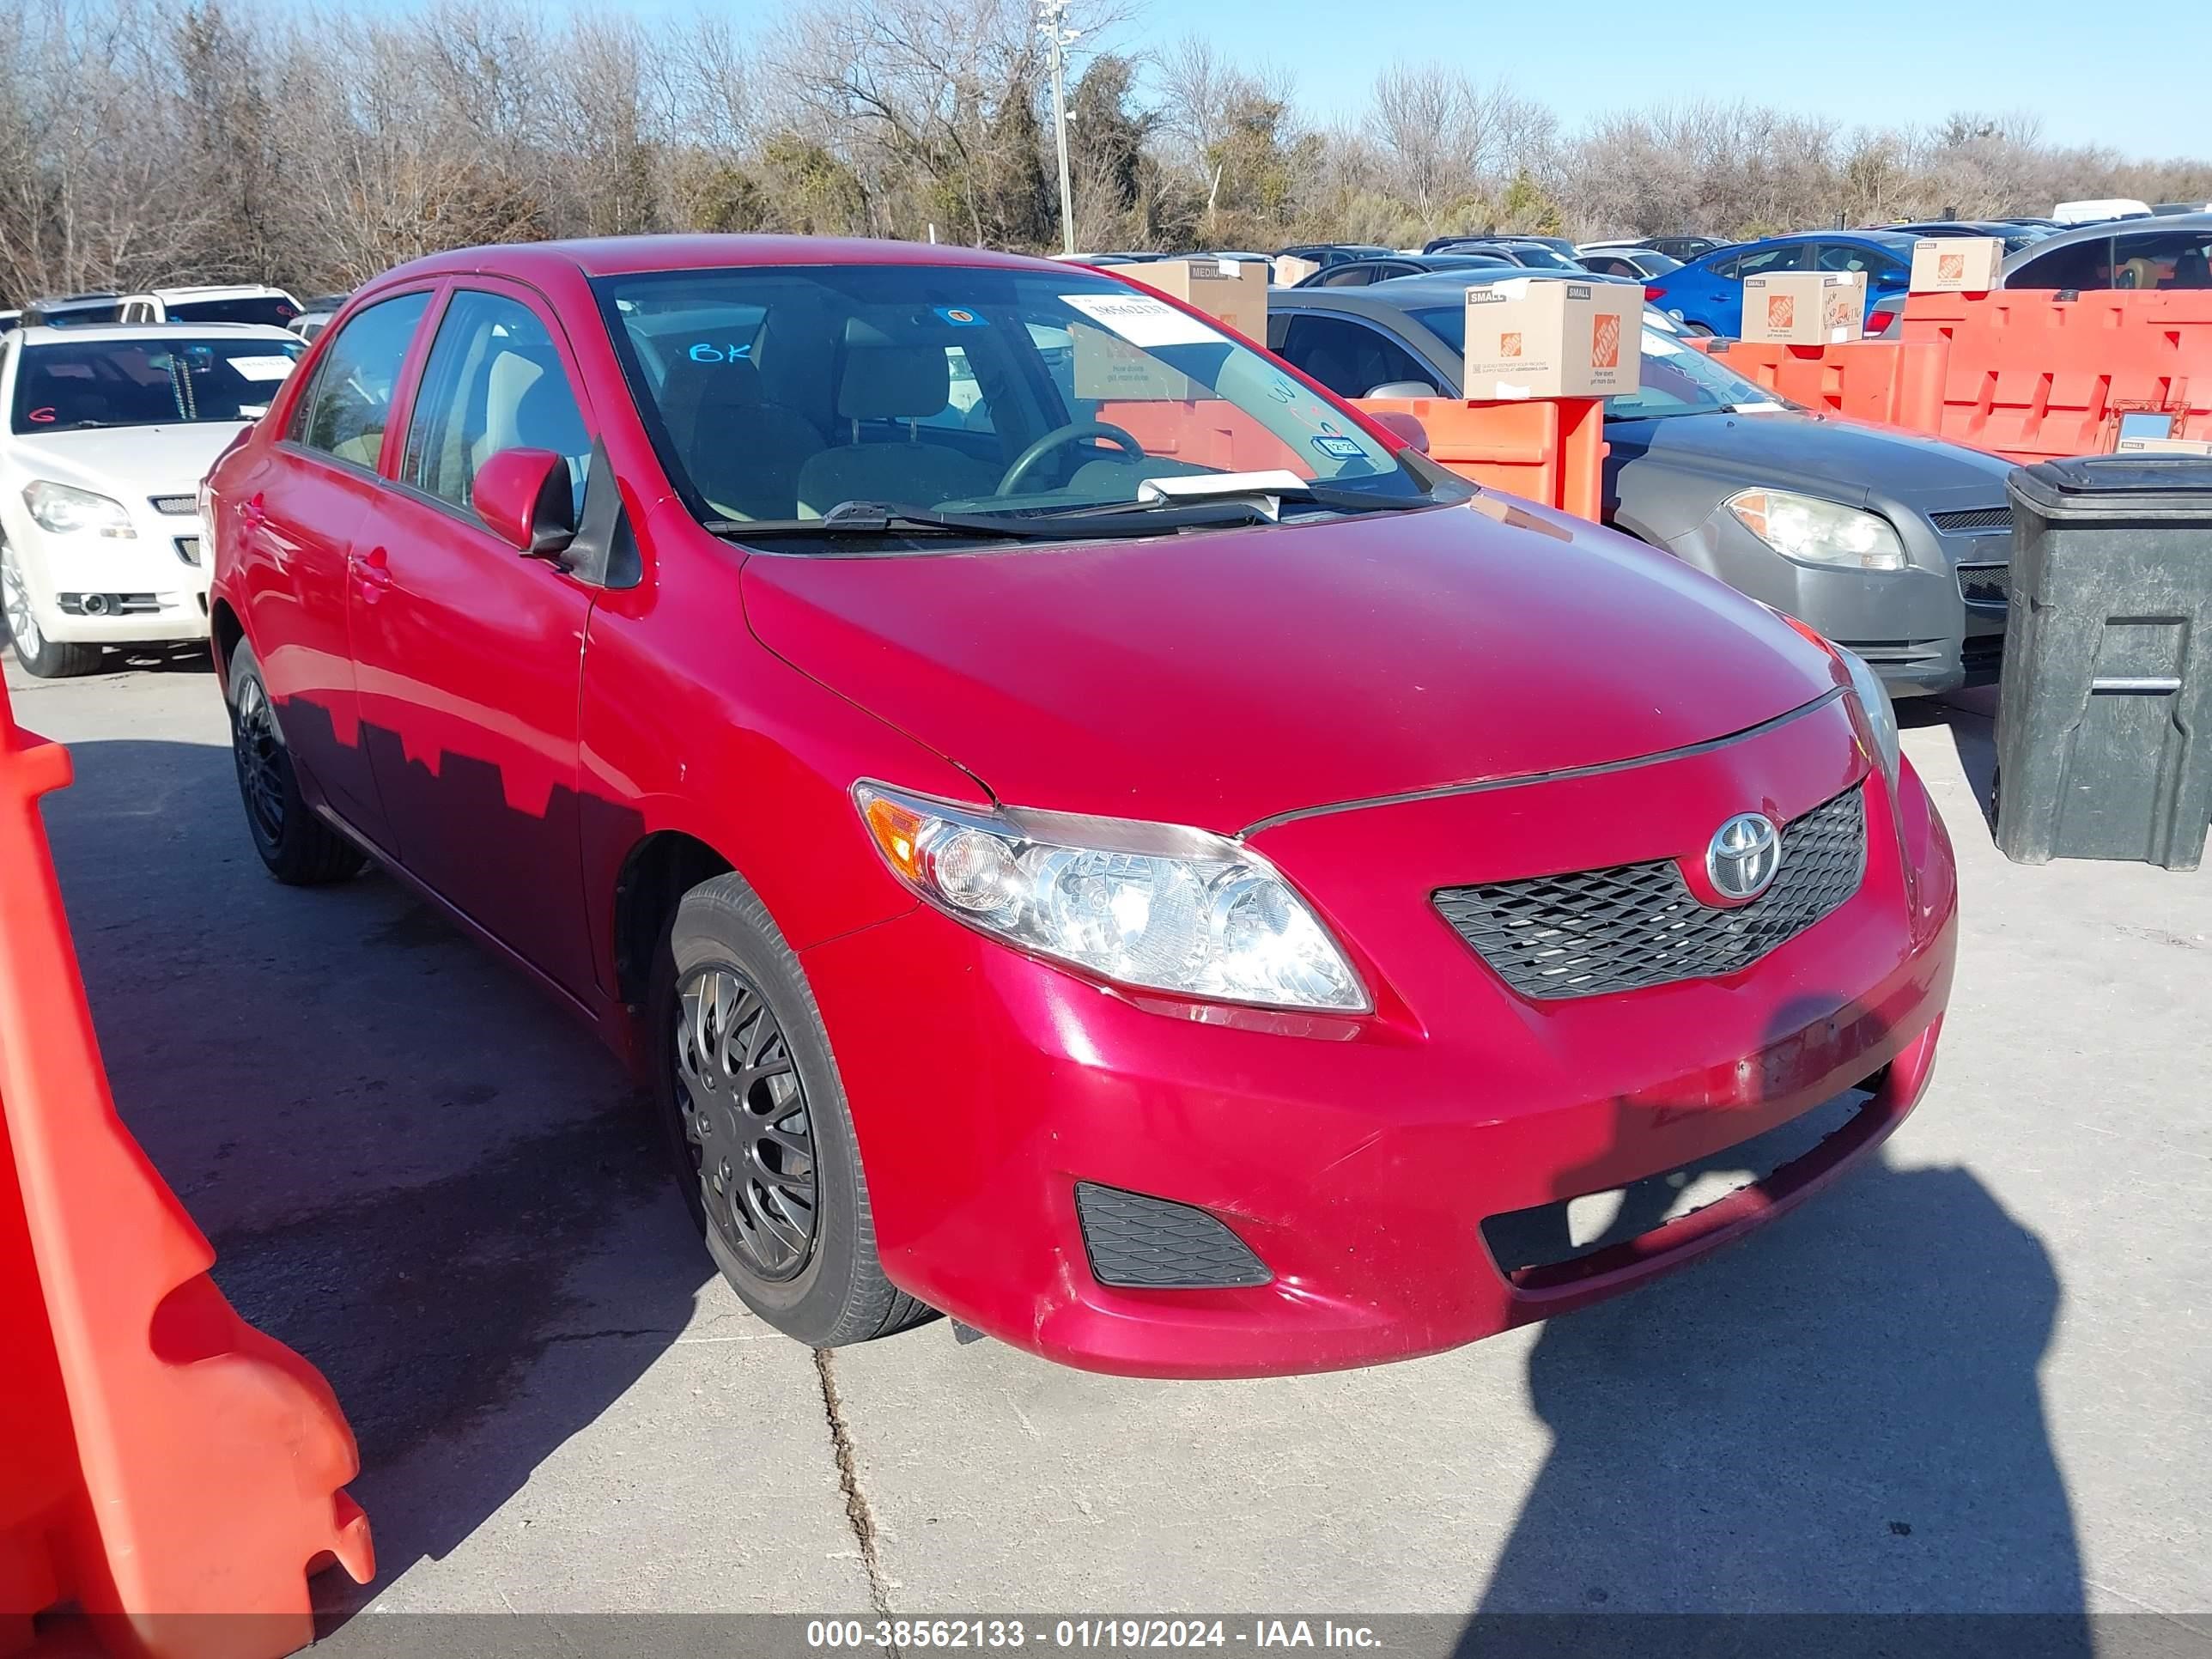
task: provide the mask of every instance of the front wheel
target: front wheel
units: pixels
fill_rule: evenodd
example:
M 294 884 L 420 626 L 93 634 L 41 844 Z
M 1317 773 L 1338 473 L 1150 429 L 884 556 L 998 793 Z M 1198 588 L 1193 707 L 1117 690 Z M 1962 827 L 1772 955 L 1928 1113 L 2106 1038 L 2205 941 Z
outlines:
M 295 885 L 325 884 L 357 874 L 366 860 L 358 848 L 316 815 L 302 799 L 290 756 L 251 647 L 240 641 L 231 658 L 228 674 L 229 708 L 235 769 L 250 834 L 266 869 L 281 883 Z
M 104 654 L 99 645 L 61 642 L 47 639 L 38 623 L 27 584 L 12 549 L 0 539 L 0 610 L 17 659 L 27 672 L 40 678 L 70 678 L 92 672 L 100 665 Z
M 655 1095 L 686 1205 L 724 1276 L 754 1313 L 783 1333 L 818 1349 L 865 1341 L 927 1322 L 934 1311 L 890 1284 L 877 1255 L 871 1212 L 851 1119 L 819 1013 L 798 962 L 752 890 L 733 873 L 700 884 L 682 898 L 658 952 L 648 1011 L 654 1045 Z

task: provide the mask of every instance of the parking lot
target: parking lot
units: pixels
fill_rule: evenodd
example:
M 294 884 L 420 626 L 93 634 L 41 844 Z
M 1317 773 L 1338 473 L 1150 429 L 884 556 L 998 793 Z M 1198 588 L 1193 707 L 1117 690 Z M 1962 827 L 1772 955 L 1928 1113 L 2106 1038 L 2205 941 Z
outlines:
M 204 653 L 125 673 L 46 684 L 6 671 L 21 721 L 72 746 L 78 781 L 48 805 L 48 824 L 117 1100 L 126 1121 L 219 1251 L 216 1277 L 246 1316 L 324 1370 L 357 1432 L 380 1571 L 367 1591 L 319 1580 L 336 1652 L 371 1628 L 358 1614 L 399 1611 L 1103 1612 L 1931 1611 L 2144 1613 L 2185 1642 L 2211 1636 L 2212 1270 L 2201 1233 L 2212 1206 L 2212 878 L 2125 863 L 2014 867 L 1996 854 L 1978 805 L 1989 781 L 1992 693 L 1903 709 L 1905 746 L 1950 823 L 1963 873 L 1962 954 L 1936 1084 L 1874 1168 L 1713 1262 L 1588 1312 L 1428 1360 L 1346 1374 L 1251 1383 L 1138 1383 L 1061 1370 L 944 1323 L 820 1359 L 747 1315 L 690 1233 L 653 1127 L 612 1060 L 532 991 L 379 874 L 312 891 L 270 882 L 241 827 L 223 716 Z

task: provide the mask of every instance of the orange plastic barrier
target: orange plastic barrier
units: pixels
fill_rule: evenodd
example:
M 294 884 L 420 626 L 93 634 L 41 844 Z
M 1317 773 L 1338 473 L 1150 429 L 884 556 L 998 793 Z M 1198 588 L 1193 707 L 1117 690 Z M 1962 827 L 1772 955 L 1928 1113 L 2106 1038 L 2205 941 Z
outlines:
M 1400 412 L 1418 419 L 1428 433 L 1428 457 L 1473 481 L 1597 522 L 1603 518 L 1603 401 L 1593 398 L 1477 402 L 1418 398 L 1356 400 L 1357 406 L 1370 413 Z
M 1936 343 L 1947 352 L 1940 429 L 1942 435 L 2022 461 L 2110 452 L 2126 413 L 2160 413 L 2171 419 L 2170 436 L 2212 440 L 2212 289 L 2087 291 L 2070 300 L 2049 291 L 2006 289 L 1983 295 L 1914 295 L 1907 303 L 1900 327 L 1906 344 Z
M 1197 465 L 1224 471 L 1262 471 L 1284 465 L 1287 447 L 1254 418 L 1222 398 L 1195 400 L 1151 400 L 1101 401 L 1095 419 L 1121 428 L 1139 441 L 1149 456 L 1169 456 Z
M 4 687 L 0 687 L 0 1117 L 7 1142 L 0 1176 L 0 1656 L 34 1650 L 46 1634 L 81 1652 L 85 1632 L 106 1650 L 161 1659 L 274 1659 L 313 1638 L 306 1574 L 334 1558 L 360 1583 L 374 1571 L 368 1522 L 342 1487 L 358 1470 L 355 1443 L 327 1384 L 307 1361 L 240 1320 L 207 1274 L 214 1253 L 115 1115 L 36 802 L 72 775 L 67 750 L 16 727 Z M 88 1615 L 84 1622 L 33 1627 L 34 1617 L 59 1608 Z
M 1694 338 L 1683 343 L 1706 350 L 1717 360 L 1781 397 L 1810 408 L 1824 410 L 1856 420 L 1933 433 L 1940 425 L 1947 349 L 1939 343 L 1863 340 L 1822 347 Z

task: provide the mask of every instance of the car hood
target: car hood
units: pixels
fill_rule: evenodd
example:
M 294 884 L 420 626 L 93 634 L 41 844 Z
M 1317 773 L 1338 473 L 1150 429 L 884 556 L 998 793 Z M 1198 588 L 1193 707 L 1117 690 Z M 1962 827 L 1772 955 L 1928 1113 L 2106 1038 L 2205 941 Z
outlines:
M 192 494 L 210 467 L 242 428 L 243 423 L 211 422 L 78 429 L 49 434 L 16 434 L 18 462 L 27 472 L 120 499 L 154 494 Z
M 1717 413 L 1607 422 L 1607 469 L 1625 491 L 1638 465 L 1693 467 L 1736 488 L 1764 485 L 1802 490 L 1849 504 L 1864 505 L 1875 497 L 1923 508 L 1959 504 L 2002 505 L 2011 462 L 1943 441 L 1828 416 L 1786 410 L 1741 415 Z
M 1587 523 L 1486 495 L 1470 506 L 1145 539 L 871 557 L 754 555 L 742 577 L 748 622 L 770 650 L 964 768 L 1003 803 L 1237 831 L 1284 811 L 1627 759 L 1734 733 L 1805 704 L 1836 684 L 1832 660 L 1766 610 L 1654 550 Z

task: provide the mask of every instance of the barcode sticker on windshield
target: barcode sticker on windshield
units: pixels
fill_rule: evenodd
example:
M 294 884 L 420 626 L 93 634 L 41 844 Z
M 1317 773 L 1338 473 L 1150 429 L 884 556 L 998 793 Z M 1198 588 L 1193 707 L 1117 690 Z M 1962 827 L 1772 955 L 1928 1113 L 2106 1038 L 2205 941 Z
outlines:
M 1133 345 L 1146 349 L 1183 344 L 1225 343 L 1224 337 L 1201 321 L 1160 301 L 1140 295 L 1060 295 L 1063 302 L 1078 310 Z
M 230 367 L 241 377 L 252 381 L 269 382 L 283 380 L 295 366 L 295 359 L 286 354 L 234 357 L 228 360 Z

